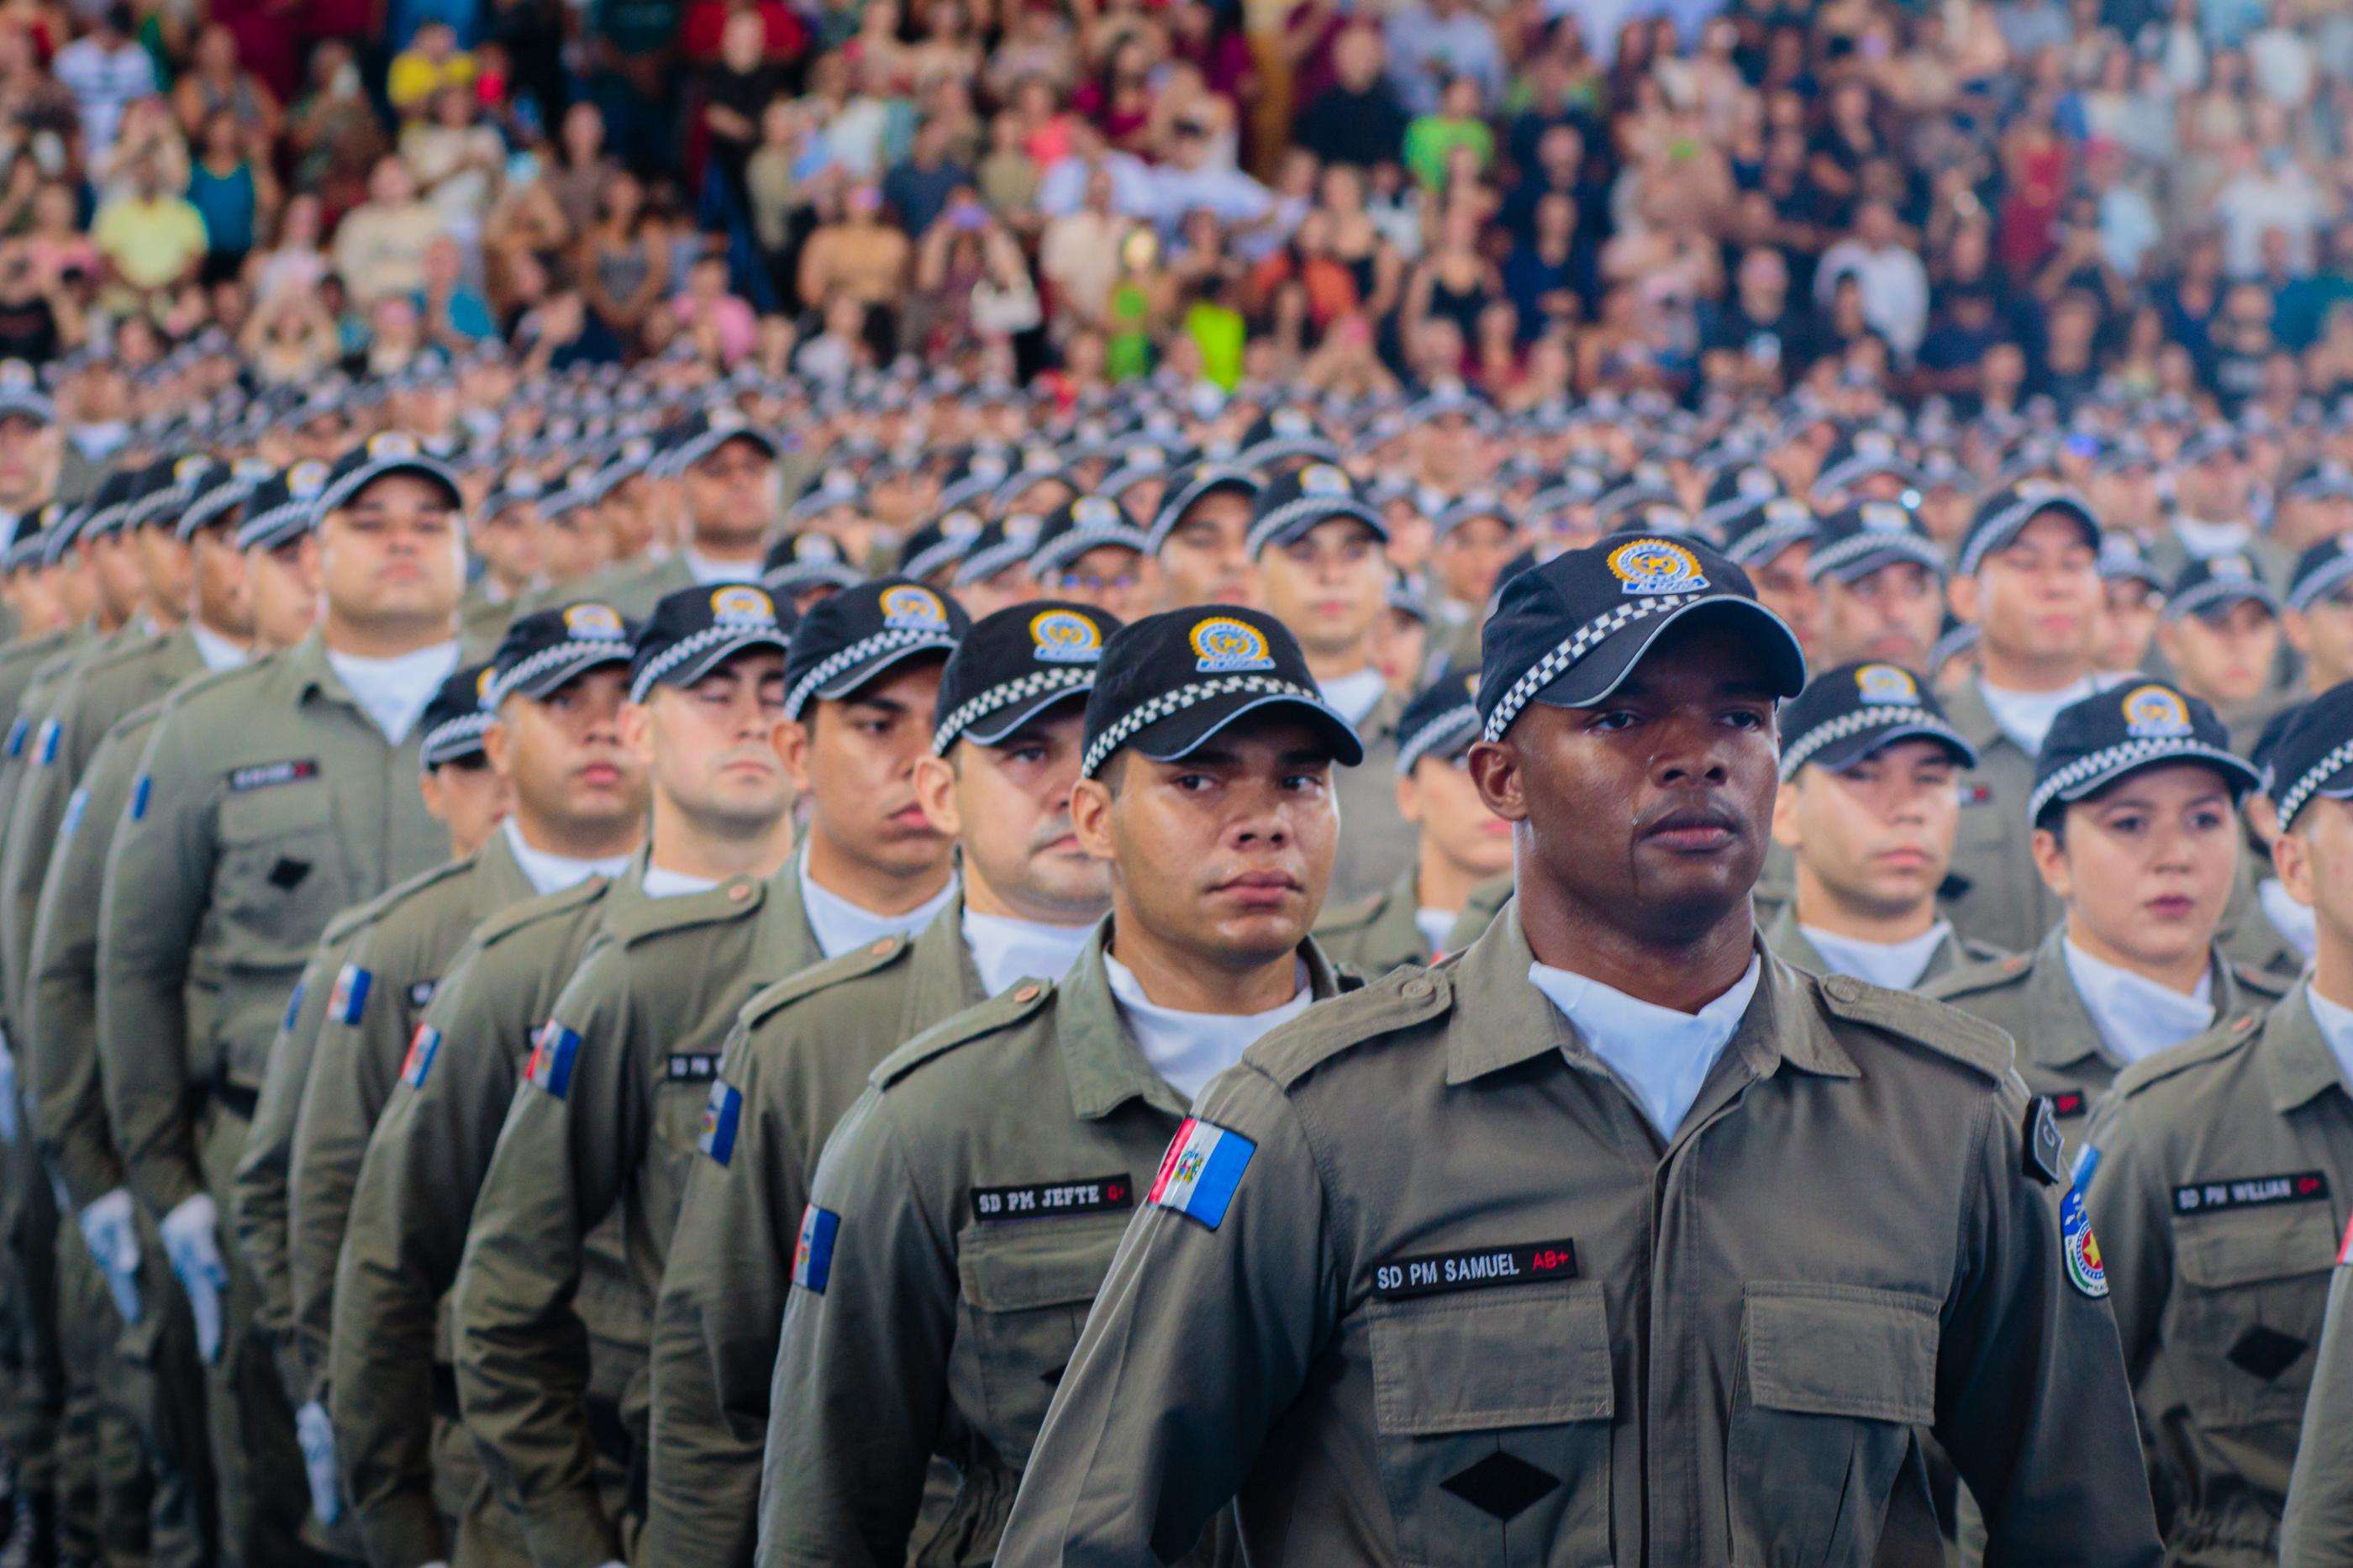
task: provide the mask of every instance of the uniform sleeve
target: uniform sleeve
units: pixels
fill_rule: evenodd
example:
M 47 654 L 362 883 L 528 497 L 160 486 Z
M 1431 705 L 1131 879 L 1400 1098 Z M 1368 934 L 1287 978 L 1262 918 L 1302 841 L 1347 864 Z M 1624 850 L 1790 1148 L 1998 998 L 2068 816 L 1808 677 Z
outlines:
M 157 723 L 109 858 L 100 905 L 98 968 L 98 1037 L 108 1109 L 132 1190 L 160 1217 L 202 1189 L 188 1103 L 189 1075 L 184 988 L 189 975 L 189 957 L 209 903 L 216 851 L 216 780 L 201 776 L 191 751 L 190 729 L 197 721 L 184 708 Z
M 2284 1510 L 2280 1561 L 2305 1568 L 2347 1568 L 2353 1563 L 2353 1268 L 2341 1264 L 2334 1272 L 2323 1332 Z
M 1139 1211 L 1123 1240 L 1032 1451 L 997 1559 L 1001 1568 L 1172 1562 L 1194 1547 L 1210 1519 L 1233 1498 L 1255 1465 L 1270 1428 L 1294 1399 L 1338 1318 L 1341 1292 L 1331 1253 L 1320 1174 L 1295 1111 L 1270 1079 L 1247 1064 L 1213 1079 L 1196 1102 L 1195 1118 L 1252 1144 L 1217 1223 L 1153 1203 Z
M 793 1211 L 791 1237 L 766 1206 L 764 1176 L 776 1151 L 760 1073 L 740 1024 L 723 1051 L 716 1095 L 736 1096 L 733 1125 L 723 1129 L 716 1110 L 687 1183 L 654 1316 L 649 1360 L 651 1395 L 647 1556 L 652 1561 L 723 1564 L 750 1563 L 758 1502 L 762 1439 L 798 1212 Z M 800 1170 L 794 1170 L 792 1186 L 806 1193 Z
M 1936 1433 L 1983 1508 L 1988 1532 L 1986 1564 L 2156 1564 L 2161 1556 L 2143 1472 L 2135 1419 L 2112 1318 L 2096 1276 L 2096 1247 L 2053 1199 L 2065 1194 L 2027 1173 L 2025 1094 L 2014 1079 L 1988 1101 L 1978 1129 L 1978 1185 L 1961 1216 L 1957 1279 L 1943 1315 Z M 2069 1262 L 2070 1237 L 2079 1237 L 2076 1265 Z
M 372 978 L 352 1005 L 360 1008 L 356 1020 L 329 1016 L 319 1030 L 314 1070 L 308 1075 L 295 1127 L 288 1179 L 288 1268 L 291 1336 L 297 1358 L 310 1379 L 299 1400 L 322 1399 L 332 1326 L 332 1300 L 339 1256 L 349 1218 L 352 1194 L 372 1131 L 401 1068 L 412 1012 L 406 985 L 415 970 L 408 944 L 381 924 L 369 930 L 353 946 L 347 964 Z
M 356 1519 L 373 1561 L 430 1562 L 448 1557 L 433 1494 L 431 1454 L 437 1310 L 459 1271 L 463 1243 L 505 1110 L 515 1097 L 517 1060 L 532 1021 L 517 1016 L 510 991 L 521 982 L 475 959 L 460 959 L 441 983 L 423 1021 L 440 1032 L 440 1045 L 419 1083 L 397 1082 L 369 1142 L 355 1185 L 333 1292 L 328 1371 L 330 1405 Z
M 123 1171 L 108 1122 L 95 1039 L 98 907 L 108 850 L 134 775 L 143 726 L 128 735 L 119 729 L 102 743 L 85 776 L 83 800 L 70 810 L 43 885 L 28 961 L 29 981 L 19 1012 L 31 1120 L 45 1157 L 78 1209 L 123 1184 Z
M 619 1542 L 594 1486 L 595 1449 L 584 1404 L 588 1374 L 586 1331 L 573 1307 L 586 1236 L 611 1207 L 643 1152 L 649 1130 L 649 1071 L 636 1045 L 626 982 L 628 950 L 614 949 L 585 966 L 557 1001 L 531 1071 L 516 1090 L 478 1199 L 456 1289 L 457 1373 L 463 1415 L 501 1489 L 518 1504 L 535 1557 L 549 1563 L 599 1563 L 619 1556 Z
M 12 1014 L 22 1029 L 31 982 L 30 960 L 41 889 L 74 791 L 95 739 L 81 737 L 85 724 L 79 709 L 85 684 L 78 679 L 69 685 L 27 747 L 26 763 L 9 812 L 5 852 L 0 852 L 0 983 L 5 983 Z
M 290 1276 L 289 1270 L 290 1173 L 296 1118 L 335 975 L 347 957 L 349 942 L 340 936 L 320 943 L 306 965 L 272 1045 L 247 1144 L 234 1176 L 230 1221 L 237 1243 L 254 1276 L 259 1298 L 255 1321 L 278 1354 L 281 1379 L 293 1404 L 301 1404 L 310 1379 L 291 1341 Z
M 2133 1388 L 2147 1475 L 2159 1521 L 2170 1521 L 2189 1480 L 2185 1457 L 2168 1450 L 2150 1409 L 2139 1401 L 2161 1347 L 2160 1331 L 2175 1277 L 2169 1187 L 2132 1100 L 2113 1094 L 2103 1100 L 2084 1132 L 2084 1152 L 2078 1162 L 2087 1221 L 2101 1248 L 2129 1386 Z

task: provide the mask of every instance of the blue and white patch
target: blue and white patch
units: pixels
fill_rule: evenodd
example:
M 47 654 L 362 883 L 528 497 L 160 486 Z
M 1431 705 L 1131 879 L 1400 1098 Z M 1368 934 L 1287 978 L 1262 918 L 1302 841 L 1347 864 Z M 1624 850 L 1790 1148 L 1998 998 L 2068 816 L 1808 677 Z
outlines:
M 1189 1117 L 1178 1127 L 1146 1199 L 1147 1203 L 1188 1215 L 1214 1230 L 1220 1226 L 1256 1147 L 1251 1140 L 1207 1121 Z
M 90 793 L 85 785 L 75 789 L 69 798 L 59 829 L 59 838 L 69 838 L 79 827 L 87 806 Z
M 37 762 L 43 766 L 52 765 L 57 758 L 61 736 L 61 725 L 58 720 L 52 718 L 44 721 L 40 728 L 37 748 Z
M 420 1025 L 414 1034 L 400 1073 L 400 1080 L 412 1089 L 421 1088 L 438 1054 L 442 1037 L 439 1030 L 428 1025 Z
M 20 716 L 12 724 L 7 732 L 5 749 L 6 757 L 12 760 L 21 756 L 30 727 L 30 719 Z
M 2102 1158 L 2102 1152 L 2095 1146 L 2087 1142 L 2081 1145 L 2070 1170 L 2071 1185 L 2078 1192 L 2086 1190 Z
M 373 979 L 370 972 L 353 963 L 346 963 L 339 973 L 329 998 L 327 1010 L 330 1020 L 349 1026 L 356 1026 L 364 1016 Z
M 307 987 L 304 983 L 298 981 L 290 993 L 286 1009 L 281 1021 L 281 1032 L 291 1031 L 295 1026 L 300 1011 L 305 999 Z
M 826 1290 L 839 1226 L 839 1215 L 812 1203 L 806 1208 L 795 1253 L 793 1279 L 796 1287 L 821 1296 Z
M 2081 1191 L 2071 1188 L 2061 1206 L 2061 1242 L 2065 1269 L 2070 1284 L 2087 1299 L 2101 1300 L 2110 1295 L 2102 1255 L 2090 1224 Z
M 703 1111 L 697 1142 L 699 1150 L 723 1168 L 730 1163 L 736 1139 L 743 1101 L 740 1090 L 722 1079 L 713 1083 Z
M 130 803 L 129 820 L 135 823 L 142 820 L 147 813 L 152 795 L 153 776 L 142 773 L 135 781 Z
M 540 1029 L 526 1070 L 525 1079 L 557 1100 L 565 1099 L 582 1037 L 577 1033 L 552 1017 Z

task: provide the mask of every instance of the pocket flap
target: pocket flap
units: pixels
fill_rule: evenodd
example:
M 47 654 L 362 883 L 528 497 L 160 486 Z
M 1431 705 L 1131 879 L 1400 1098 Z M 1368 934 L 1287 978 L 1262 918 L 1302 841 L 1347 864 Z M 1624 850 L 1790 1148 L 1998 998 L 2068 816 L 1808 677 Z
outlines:
M 1939 1334 L 1938 1304 L 1933 1298 L 1899 1291 L 1827 1284 L 1764 1282 L 1749 1285 L 1746 1298 L 1746 1363 L 1752 1402 L 1759 1406 L 1799 1414 L 1843 1416 L 1926 1426 L 1935 1418 L 1935 1373 Z
M 2283 1208 L 2206 1215 L 2175 1221 L 2178 1264 L 2184 1280 L 2201 1287 L 2222 1288 L 2328 1271 L 2337 1262 L 2339 1237 L 2327 1205 L 2312 1202 L 2284 1214 Z
M 974 1307 L 984 1311 L 1014 1311 L 1052 1306 L 1090 1304 L 1102 1287 L 1129 1215 L 1060 1218 L 968 1226 L 958 1248 L 964 1298 Z
M 1368 1308 L 1377 1426 L 1386 1435 L 1415 1436 L 1607 1419 L 1614 1416 L 1614 1386 L 1606 1307 L 1599 1281 L 1571 1281 L 1516 1286 L 1460 1297 L 1373 1302 Z

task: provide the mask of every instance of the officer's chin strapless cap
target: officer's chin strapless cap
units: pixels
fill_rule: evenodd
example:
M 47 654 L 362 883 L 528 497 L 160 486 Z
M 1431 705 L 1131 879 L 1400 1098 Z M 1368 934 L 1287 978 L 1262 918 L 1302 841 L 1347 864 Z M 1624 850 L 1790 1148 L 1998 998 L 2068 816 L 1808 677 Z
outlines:
M 445 679 L 429 700 L 420 719 L 420 766 L 427 771 L 483 755 L 483 734 L 491 721 L 493 666 L 488 663 L 462 666 Z
M 1956 568 L 1959 576 L 1975 576 L 1987 556 L 2010 545 L 2033 520 L 2047 513 L 2063 516 L 2076 524 L 2094 552 L 2101 547 L 2102 531 L 2095 514 L 2083 497 L 2047 479 L 2026 479 L 1991 493 L 1979 504 L 1962 540 Z
M 2308 610 L 2323 600 L 2337 595 L 2353 578 L 2353 534 L 2346 534 L 2311 545 L 2299 555 L 2291 574 L 2286 602 L 2289 607 L 2300 611 Z
M 730 658 L 751 647 L 786 648 L 789 639 L 789 610 L 780 606 L 765 589 L 742 583 L 691 587 L 663 595 L 636 637 L 632 657 L 629 696 L 632 702 L 644 702 L 656 684 L 691 685 Z
M 334 463 L 313 503 L 314 517 L 322 517 L 347 504 L 375 480 L 396 474 L 419 478 L 438 488 L 453 509 L 462 511 L 465 503 L 456 475 L 443 460 L 428 452 L 412 437 L 397 431 L 375 436 Z
M 1974 767 L 1978 760 L 1976 751 L 1950 723 L 1936 696 L 1914 672 L 1890 662 L 1854 662 L 1820 673 L 1780 711 L 1779 725 L 1782 746 L 1780 773 L 1786 781 L 1810 763 L 1835 771 L 1845 768 L 1883 748 L 1911 738 L 1940 742 L 1960 766 Z
M 937 591 L 910 578 L 893 576 L 844 589 L 814 605 L 793 630 L 786 668 L 785 717 L 797 721 L 811 700 L 844 698 L 910 658 L 952 653 L 972 623 L 961 607 Z
M 1409 776 L 1417 763 L 1426 756 L 1451 760 L 1462 754 L 1480 735 L 1480 720 L 1475 700 L 1481 674 L 1475 666 L 1451 663 L 1438 677 L 1411 698 L 1398 718 L 1396 770 L 1399 777 Z
M 2223 776 L 2235 801 L 2260 782 L 2255 768 L 2230 750 L 2228 729 L 2209 704 L 2166 682 L 2134 679 L 2071 705 L 2056 715 L 2037 760 L 2036 783 L 2029 802 L 2028 822 L 2039 824 L 2047 808 L 2085 798 L 2132 773 L 2152 766 L 2186 763 L 2211 766 Z
M 1296 639 L 1277 619 L 1254 609 L 1211 604 L 1157 614 L 1129 623 L 1107 640 L 1086 710 L 1082 776 L 1094 776 L 1121 748 L 1130 747 L 1156 761 L 1175 761 L 1191 753 L 1240 718 L 1270 710 L 1311 722 L 1327 737 L 1336 762 L 1353 767 L 1363 760 L 1363 745 L 1350 724 L 1324 702 Z
M 2244 554 L 2227 552 L 2190 562 L 2179 574 L 2168 595 L 2162 617 L 2170 622 L 2193 614 L 2202 617 L 2219 617 L 2241 601 L 2258 603 L 2275 615 L 2282 609 L 2280 599 L 2260 575 L 2252 561 Z
M 2331 688 L 2302 707 L 2272 747 L 2266 769 L 2266 790 L 2275 804 L 2282 831 L 2292 826 L 2297 815 L 2316 797 L 2353 801 L 2353 681 Z
M 1347 474 L 1334 463 L 1314 463 L 1270 480 L 1259 495 L 1247 538 L 1247 552 L 1252 557 L 1303 537 L 1314 528 L 1336 518 L 1352 519 L 1364 524 L 1377 538 L 1385 542 L 1388 535 L 1385 521 Z
M 1221 492 L 1234 492 L 1254 502 L 1263 488 L 1263 480 L 1252 471 L 1231 462 L 1204 461 L 1174 471 L 1166 485 L 1159 507 L 1146 533 L 1146 551 L 1156 555 L 1167 539 L 1195 504 L 1210 495 Z
M 490 662 L 493 673 L 486 700 L 492 710 L 512 695 L 541 700 L 587 670 L 608 665 L 628 665 L 633 659 L 640 629 L 608 605 L 589 601 L 520 616 L 508 627 Z
M 237 549 L 274 548 L 298 539 L 312 528 L 316 518 L 315 502 L 325 488 L 330 470 L 329 465 L 318 459 L 300 461 L 283 472 L 257 481 L 248 500 L 235 536 Z
M 1065 601 L 1039 600 L 1002 609 L 970 626 L 944 667 L 935 709 L 941 716 L 933 739 L 934 753 L 944 755 L 960 739 L 985 746 L 997 743 L 1041 713 L 1061 703 L 1082 700 L 1093 687 L 1104 644 L 1124 624 L 1101 609 Z
M 1912 510 L 1896 500 L 1875 500 L 1846 506 L 1822 521 L 1817 534 L 1808 570 L 1812 580 L 1851 583 L 1890 565 L 1905 563 L 1918 564 L 1941 580 L 1946 572 L 1945 554 L 1921 527 Z
M 1569 708 L 1591 706 L 1617 689 L 1666 629 L 1689 618 L 1717 618 L 1751 635 L 1758 670 L 1778 697 L 1795 697 L 1807 682 L 1804 658 L 1795 635 L 1777 615 L 1757 602 L 1748 575 L 1729 559 L 1693 538 L 1638 534 L 1611 536 L 1591 546 L 1567 552 L 1513 578 L 1504 588 L 1482 632 L 1482 669 L 1478 699 L 1486 740 L 1500 741 L 1529 702 Z
M 827 534 L 809 532 L 785 536 L 768 549 L 763 562 L 760 583 L 773 593 L 788 596 L 820 587 L 845 588 L 862 581 L 865 575 L 847 560 L 838 542 Z

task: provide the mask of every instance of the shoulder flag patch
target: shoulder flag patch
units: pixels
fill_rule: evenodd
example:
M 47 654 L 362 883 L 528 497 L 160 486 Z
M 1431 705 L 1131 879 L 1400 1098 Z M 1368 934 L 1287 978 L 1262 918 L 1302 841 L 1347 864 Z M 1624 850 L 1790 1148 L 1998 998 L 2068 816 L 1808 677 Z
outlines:
M 11 725 L 7 732 L 5 746 L 5 756 L 12 760 L 21 756 L 27 733 L 30 728 L 29 718 L 20 716 Z
M 540 1028 L 526 1069 L 526 1079 L 559 1100 L 565 1098 L 581 1040 L 578 1034 L 551 1016 Z
M 356 1026 L 364 1015 L 372 982 L 371 972 L 348 963 L 341 970 L 331 992 L 327 1011 L 331 1020 L 347 1026 Z
M 743 1100 L 740 1090 L 722 1079 L 712 1082 L 702 1120 L 697 1142 L 701 1152 L 723 1168 L 729 1164 L 736 1138 Z
M 130 820 L 134 823 L 142 820 L 147 813 L 152 793 L 152 774 L 142 773 L 136 779 L 131 799 L 129 814 Z
M 37 762 L 43 766 L 53 764 L 58 755 L 61 735 L 61 725 L 56 718 L 50 718 L 43 721 L 39 731 L 37 748 Z
M 2340 1267 L 2353 1267 L 2353 1220 L 2348 1220 L 2348 1225 L 2340 1249 L 2338 1263 Z
M 430 1069 L 441 1042 L 441 1031 L 428 1025 L 420 1025 L 414 1034 L 401 1069 L 400 1080 L 412 1089 L 420 1089 Z
M 1254 1142 L 1209 1122 L 1188 1117 L 1180 1124 L 1147 1195 L 1147 1203 L 1189 1215 L 1213 1230 L 1221 1226 L 1237 1186 L 1255 1152 Z
M 290 1031 L 295 1026 L 306 995 L 306 985 L 299 980 L 290 993 L 280 1027 L 282 1032 Z
M 80 786 L 72 792 L 59 828 L 59 840 L 70 837 L 77 830 L 88 805 L 89 794 L 88 786 Z
M 839 1225 L 839 1215 L 812 1203 L 806 1208 L 796 1250 L 793 1279 L 795 1286 L 820 1296 L 825 1292 Z

